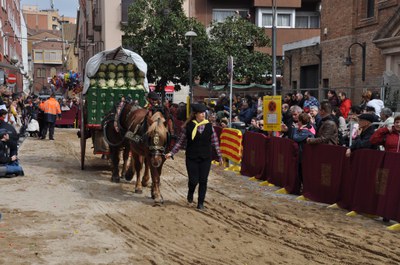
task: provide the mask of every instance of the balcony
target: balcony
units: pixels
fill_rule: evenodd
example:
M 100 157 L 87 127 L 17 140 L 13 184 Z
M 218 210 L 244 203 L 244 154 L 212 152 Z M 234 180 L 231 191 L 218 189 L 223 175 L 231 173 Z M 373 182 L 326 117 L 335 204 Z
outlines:
M 92 28 L 96 31 L 101 31 L 102 29 L 102 15 L 101 10 L 102 10 L 100 5 L 101 5 L 100 1 L 97 1 L 95 4 L 93 18 L 94 18 L 93 23 L 94 27 Z
M 302 0 L 279 0 L 281 1 L 277 1 L 277 7 L 280 8 L 300 8 L 302 5 Z M 271 7 L 272 5 L 272 0 L 254 0 L 254 7 Z
M 93 41 L 94 37 L 94 31 L 93 24 L 91 20 L 87 20 L 86 22 L 87 36 L 86 36 L 88 40 L 89 40 Z

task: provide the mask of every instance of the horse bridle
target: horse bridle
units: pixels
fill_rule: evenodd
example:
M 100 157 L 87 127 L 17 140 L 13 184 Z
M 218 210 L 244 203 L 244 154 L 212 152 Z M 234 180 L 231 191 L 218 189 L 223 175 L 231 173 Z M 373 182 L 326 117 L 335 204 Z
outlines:
M 156 132 L 154 136 L 153 138 L 152 136 L 152 143 L 149 144 L 149 148 L 150 152 L 153 156 L 165 156 L 165 152 L 168 144 L 168 141 L 166 141 L 165 146 L 158 145 L 160 144 L 160 137 L 158 132 Z M 160 117 L 157 121 L 157 123 L 160 123 Z
M 150 144 L 149 147 L 150 153 L 154 156 L 165 156 L 165 152 L 166 148 L 167 147 L 159 145 L 159 135 L 157 132 L 152 139 L 153 140 L 152 143 L 153 145 Z

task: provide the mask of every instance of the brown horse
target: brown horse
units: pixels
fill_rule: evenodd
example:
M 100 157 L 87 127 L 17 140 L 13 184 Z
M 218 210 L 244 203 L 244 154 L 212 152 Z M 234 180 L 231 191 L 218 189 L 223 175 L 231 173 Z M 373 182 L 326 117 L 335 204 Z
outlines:
M 163 201 L 160 191 L 160 177 L 163 164 L 165 161 L 165 155 L 168 139 L 168 131 L 166 125 L 166 120 L 161 112 L 157 112 L 151 116 L 149 115 L 149 111 L 145 109 L 137 109 L 133 108 L 132 104 L 126 104 L 121 112 L 120 122 L 120 126 L 124 134 L 124 138 L 128 140 L 130 145 L 130 150 L 133 157 L 133 163 L 136 174 L 135 193 L 142 193 L 142 186 L 146 187 L 148 184 L 149 178 L 146 174 L 141 182 L 140 172 L 143 166 L 144 162 L 147 162 L 151 174 L 152 180 L 151 192 L 153 200 L 157 203 L 162 203 Z M 131 166 L 126 175 L 128 175 L 133 171 Z
M 120 178 L 123 178 L 129 181 L 133 178 L 133 173 L 131 165 L 132 163 L 132 157 L 130 154 L 130 145 L 129 140 L 125 138 L 123 133 L 119 130 L 118 132 L 114 126 L 116 118 L 116 109 L 114 108 L 105 117 L 102 122 L 103 133 L 105 141 L 107 142 L 109 146 L 111 163 L 112 173 L 111 181 L 116 183 L 120 182 Z M 119 169 L 120 155 L 122 152 L 123 164 L 121 174 L 119 174 Z M 136 108 L 133 104 L 131 107 Z

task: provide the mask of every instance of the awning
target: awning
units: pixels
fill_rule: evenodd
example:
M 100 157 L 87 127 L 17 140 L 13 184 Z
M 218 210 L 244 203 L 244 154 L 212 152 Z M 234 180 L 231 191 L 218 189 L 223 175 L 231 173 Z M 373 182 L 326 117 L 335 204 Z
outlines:
M 258 84 L 253 83 L 253 84 L 244 85 L 234 84 L 233 83 L 232 88 L 237 89 L 245 89 L 254 88 L 267 89 L 271 89 L 272 87 L 272 85 L 268 85 Z M 226 85 L 214 85 L 211 90 L 219 91 L 222 90 L 229 89 L 229 85 L 228 84 Z M 198 85 L 198 87 L 209 89 L 209 86 L 207 85 Z
M 1 62 L 0 63 L 0 68 L 6 68 L 19 71 L 20 69 L 17 67 L 13 65 Z

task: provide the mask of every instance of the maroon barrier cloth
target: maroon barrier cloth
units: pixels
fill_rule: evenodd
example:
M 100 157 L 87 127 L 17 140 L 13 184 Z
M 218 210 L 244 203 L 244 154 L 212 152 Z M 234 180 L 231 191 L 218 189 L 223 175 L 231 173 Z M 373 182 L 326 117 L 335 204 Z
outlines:
M 245 132 L 243 139 L 243 149 L 242 156 L 241 169 L 240 173 L 245 176 L 253 177 L 264 180 L 266 179 L 267 161 L 267 137 L 263 134 L 252 132 Z
M 352 210 L 360 213 L 371 214 L 377 214 L 377 210 L 378 202 L 381 196 L 380 194 L 382 189 L 380 180 L 382 175 L 385 152 L 375 150 L 361 149 L 353 152 L 354 158 L 351 162 L 352 172 L 356 179 L 355 182 L 352 206 Z
M 337 202 L 339 198 L 339 194 L 340 186 L 343 174 L 343 164 L 344 164 L 346 148 L 340 146 L 320 144 L 321 145 L 311 145 L 305 144 L 303 148 L 302 159 L 303 185 L 303 195 L 307 198 L 319 202 L 332 204 Z
M 267 156 L 269 157 L 271 162 L 269 171 L 270 173 L 267 180 L 274 185 L 284 187 L 289 193 L 294 194 L 298 194 L 300 190 L 300 181 L 298 175 L 298 144 L 290 139 L 274 137 L 271 137 L 270 146 Z
M 339 199 L 337 203 L 340 207 L 348 210 L 352 210 L 353 196 L 355 183 L 356 181 L 356 176 L 352 173 L 352 169 L 353 161 L 355 160 L 355 156 L 353 154 L 350 158 L 346 158 L 343 162 L 343 175 L 340 186 L 339 195 Z
M 213 126 L 214 129 L 218 137 L 219 141 L 220 144 L 220 136 L 222 132 L 222 130 L 223 128 L 219 126 Z M 218 157 L 216 152 L 214 148 L 212 148 L 212 160 L 217 160 L 218 162 Z
M 380 172 L 377 177 L 377 191 L 380 196 L 378 204 L 377 215 L 393 220 L 400 222 L 400 160 L 400 153 L 386 152 L 384 160 L 383 168 Z
M 72 107 L 70 110 L 62 112 L 61 117 L 61 119 L 57 120 L 56 121 L 56 125 L 64 125 L 73 126 L 75 122 L 77 117 L 78 109 L 77 107 Z

